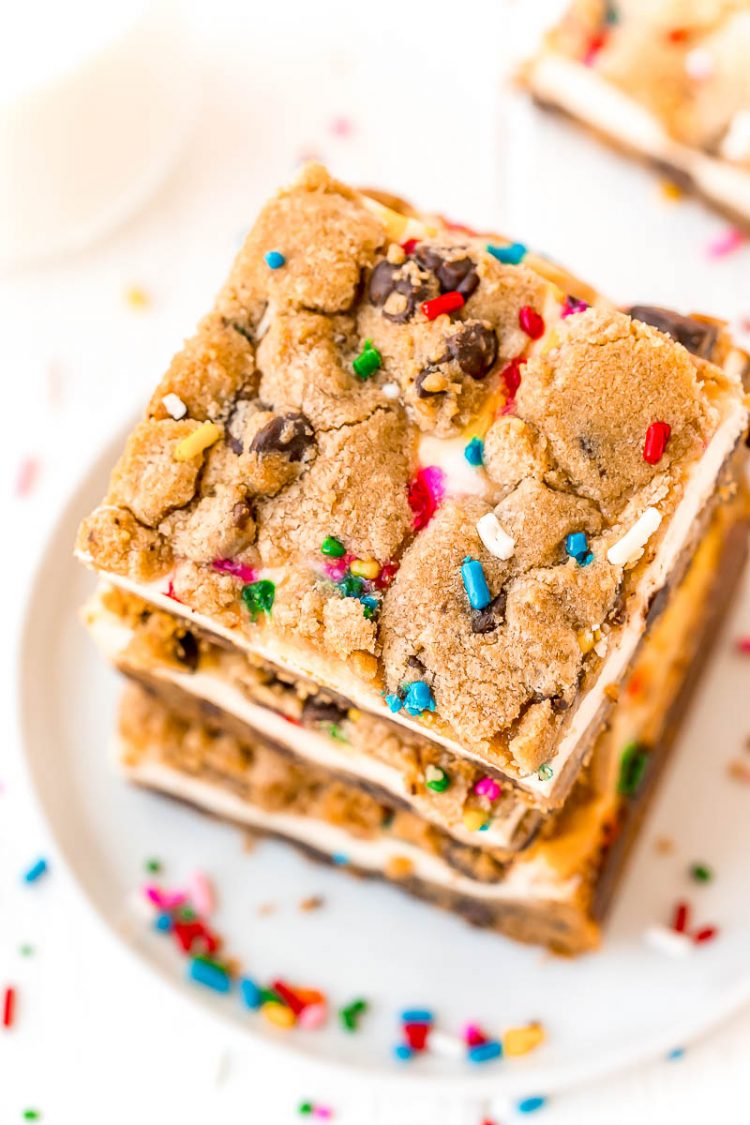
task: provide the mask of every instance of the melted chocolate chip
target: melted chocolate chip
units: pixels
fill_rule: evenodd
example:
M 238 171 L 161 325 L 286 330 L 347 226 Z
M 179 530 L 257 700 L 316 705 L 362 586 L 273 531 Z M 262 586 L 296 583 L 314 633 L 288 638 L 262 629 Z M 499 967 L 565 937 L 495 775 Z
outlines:
M 484 378 L 496 361 L 498 348 L 495 331 L 479 322 L 474 322 L 465 326 L 448 340 L 449 355 L 457 362 L 462 372 L 477 380 Z
M 428 291 L 425 286 L 417 285 L 407 276 L 396 277 L 400 268 L 387 261 L 381 261 L 375 268 L 371 276 L 368 289 L 370 301 L 375 305 L 380 307 L 384 306 L 393 293 L 401 294 L 404 299 L 404 306 L 396 311 L 383 310 L 383 316 L 394 323 L 404 323 L 411 319 L 419 302 L 428 296 Z
M 174 647 L 176 659 L 192 672 L 196 672 L 199 661 L 199 643 L 195 635 L 191 631 L 187 631 L 180 636 L 175 637 Z
M 472 633 L 477 634 L 485 634 L 493 631 L 504 621 L 507 596 L 505 590 L 502 590 L 484 609 L 473 611 L 472 618 Z
M 233 526 L 239 529 L 244 528 L 253 515 L 252 509 L 247 501 L 239 501 L 234 504 L 231 517 Z
M 424 383 L 428 376 L 439 369 L 439 364 L 429 364 L 421 370 L 414 381 L 414 387 L 419 398 L 429 398 L 444 394 L 445 390 L 430 390 L 424 387 Z
M 304 702 L 302 710 L 302 723 L 339 723 L 347 718 L 347 709 L 342 707 L 331 701 L 326 700 L 319 696 L 313 696 L 307 698 Z
M 456 260 L 447 260 L 435 250 L 426 246 L 420 246 L 416 251 L 415 256 L 420 265 L 436 275 L 442 293 L 457 291 L 467 299 L 475 290 L 479 283 L 479 279 L 474 261 L 468 257 Z
M 304 414 L 292 413 L 275 417 L 256 433 L 248 450 L 259 454 L 278 453 L 286 455 L 293 462 L 300 461 L 309 447 L 314 444 L 314 430 Z
M 669 335 L 697 357 L 708 358 L 716 341 L 717 331 L 715 326 L 679 314 L 668 309 L 656 306 L 636 305 L 626 310 L 630 316 L 652 326 Z

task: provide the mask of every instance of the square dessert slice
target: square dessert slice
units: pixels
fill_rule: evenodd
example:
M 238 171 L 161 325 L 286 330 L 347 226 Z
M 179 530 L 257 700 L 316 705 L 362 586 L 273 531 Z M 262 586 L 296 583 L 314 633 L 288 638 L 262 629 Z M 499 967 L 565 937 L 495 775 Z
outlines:
M 742 1 L 712 0 L 699 4 L 676 3 L 672 0 L 616 0 L 573 0 L 559 24 L 550 31 L 536 57 L 524 66 L 521 77 L 539 103 L 568 114 L 611 143 L 651 163 L 684 190 L 694 192 L 739 224 L 750 225 L 750 83 L 747 60 L 750 55 L 750 6 Z
M 746 504 L 739 502 L 720 509 L 669 604 L 642 647 L 630 684 L 614 711 L 610 728 L 599 736 L 590 765 L 582 771 L 563 810 L 550 815 L 532 846 L 505 862 L 486 849 L 467 846 L 410 810 L 387 803 L 382 794 L 316 766 L 302 765 L 272 746 L 226 729 L 222 713 L 196 720 L 156 681 L 147 693 L 135 685 L 127 689 L 120 716 L 119 745 L 123 769 L 133 782 L 165 792 L 238 824 L 288 839 L 306 851 L 360 873 L 385 877 L 413 894 L 519 940 L 544 944 L 558 952 L 579 953 L 594 946 L 645 808 L 691 694 L 693 686 L 744 560 L 747 540 Z
M 543 806 L 560 802 L 590 749 L 643 637 L 656 598 L 680 576 L 731 473 L 748 418 L 731 350 L 722 370 L 642 321 L 562 290 L 538 258 L 528 266 L 524 248 L 392 211 L 310 166 L 263 209 L 208 317 L 176 357 L 115 467 L 106 499 L 80 527 L 78 554 L 114 583 L 294 677 L 314 682 L 360 709 L 391 720 L 475 762 L 501 770 Z

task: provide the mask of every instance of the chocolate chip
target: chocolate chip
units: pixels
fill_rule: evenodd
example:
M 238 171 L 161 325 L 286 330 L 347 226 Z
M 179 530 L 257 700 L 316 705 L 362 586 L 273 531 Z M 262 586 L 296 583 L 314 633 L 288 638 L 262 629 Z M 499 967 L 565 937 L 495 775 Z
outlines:
M 380 307 L 385 306 L 394 293 L 402 296 L 402 302 L 391 302 L 392 308 L 383 308 L 383 316 L 394 323 L 404 323 L 411 319 L 419 302 L 428 296 L 427 288 L 414 282 L 407 276 L 396 277 L 400 267 L 383 260 L 375 268 L 370 278 L 369 287 L 369 298 L 372 303 Z
M 483 609 L 472 612 L 472 633 L 477 634 L 485 634 L 493 631 L 504 621 L 507 596 L 504 589 Z
M 432 390 L 425 388 L 424 383 L 428 376 L 433 374 L 439 370 L 439 364 L 429 364 L 420 371 L 415 380 L 414 385 L 415 390 L 419 398 L 428 398 L 443 394 L 445 390 Z
M 286 455 L 293 462 L 300 461 L 308 448 L 314 444 L 314 432 L 310 423 L 303 414 L 292 413 L 275 417 L 256 433 L 248 450 L 259 454 L 278 453 Z
M 302 723 L 339 723 L 347 718 L 347 709 L 339 706 L 335 702 L 326 700 L 320 696 L 311 696 L 304 700 L 302 711 Z
M 239 501 L 234 504 L 231 517 L 233 526 L 240 529 L 244 528 L 252 517 L 253 514 L 251 506 L 245 501 Z
M 479 322 L 468 324 L 449 339 L 447 343 L 449 354 L 458 364 L 462 372 L 477 380 L 484 378 L 496 361 L 498 348 L 495 331 Z
M 176 659 L 192 672 L 196 672 L 199 661 L 199 643 L 195 635 L 191 631 L 187 631 L 180 636 L 176 636 L 174 644 Z
M 569 709 L 570 705 L 561 695 L 555 695 L 550 698 L 550 702 L 553 713 L 560 714 Z
M 422 675 L 427 671 L 426 667 L 422 661 L 415 655 L 410 655 L 406 661 L 407 666 Z
M 626 310 L 630 316 L 652 326 L 669 335 L 692 353 L 701 358 L 709 358 L 718 334 L 716 327 L 690 317 L 683 316 L 671 310 L 656 306 L 636 305 Z
M 420 265 L 436 275 L 442 293 L 458 291 L 467 299 L 475 290 L 479 283 L 479 279 L 474 261 L 468 257 L 456 260 L 447 260 L 435 250 L 426 246 L 420 246 L 417 250 L 415 256 Z

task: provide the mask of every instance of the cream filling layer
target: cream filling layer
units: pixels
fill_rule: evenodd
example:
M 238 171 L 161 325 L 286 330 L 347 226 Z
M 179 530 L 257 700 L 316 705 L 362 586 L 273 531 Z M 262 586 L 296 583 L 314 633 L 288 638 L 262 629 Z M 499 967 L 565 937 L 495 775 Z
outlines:
M 330 856 L 343 855 L 350 864 L 371 872 L 384 873 L 389 860 L 408 858 L 414 875 L 430 884 L 477 899 L 488 901 L 549 902 L 566 902 L 572 898 L 579 884 L 577 875 L 564 881 L 542 858 L 514 861 L 507 869 L 502 881 L 494 884 L 476 881 L 458 872 L 438 857 L 397 838 L 382 835 L 370 840 L 352 836 L 344 830 L 321 820 L 294 814 L 268 813 L 233 793 L 207 781 L 190 776 L 148 756 L 134 765 L 122 766 L 127 777 L 133 781 L 187 801 L 220 817 L 254 828 L 279 833 Z
M 750 171 L 691 148 L 671 138 L 655 117 L 631 98 L 601 77 L 593 70 L 557 54 L 545 53 L 534 62 L 530 70 L 530 86 L 536 94 L 558 106 L 585 123 L 659 161 L 666 162 L 689 174 L 698 189 L 715 200 L 746 216 L 750 216 Z
M 446 824 L 429 802 L 410 793 L 399 770 L 348 745 L 337 742 L 316 731 L 288 722 L 281 714 L 249 700 L 242 691 L 218 673 L 202 671 L 184 673 L 167 665 L 156 665 L 148 669 L 149 673 L 231 714 L 273 742 L 285 747 L 303 759 L 328 770 L 346 774 L 354 780 L 368 781 L 408 803 L 421 817 L 435 824 L 455 838 L 472 847 L 510 847 L 514 833 L 529 808 L 520 798 L 503 816 L 497 816 L 482 834 L 470 831 L 461 824 Z M 115 664 L 122 657 L 133 636 L 131 628 L 99 604 L 87 607 L 86 623 L 91 634 L 106 657 Z
M 533 795 L 541 808 L 564 798 L 576 776 L 575 766 L 587 747 L 606 702 L 605 687 L 622 679 L 643 635 L 650 598 L 663 588 L 683 549 L 689 544 L 692 529 L 716 490 L 721 470 L 741 437 L 746 424 L 746 410 L 740 401 L 719 404 L 721 419 L 700 460 L 687 473 L 682 497 L 658 544 L 654 558 L 645 569 L 631 599 L 629 617 L 602 662 L 597 677 L 574 712 L 549 762 L 553 772 L 551 778 L 534 774 L 516 779 L 516 784 Z M 426 727 L 402 712 L 391 713 L 379 692 L 369 688 L 342 661 L 334 664 L 315 650 L 291 644 L 268 629 L 258 628 L 250 639 L 239 627 L 231 629 L 167 596 L 164 579 L 151 583 L 137 582 L 125 576 L 104 571 L 111 582 L 172 614 L 177 614 L 267 662 L 347 697 L 355 706 L 399 724 L 463 757 L 482 765 L 486 759 L 469 747 L 435 729 Z M 91 566 L 91 558 L 79 552 L 81 560 Z M 273 577 L 283 582 L 283 571 Z

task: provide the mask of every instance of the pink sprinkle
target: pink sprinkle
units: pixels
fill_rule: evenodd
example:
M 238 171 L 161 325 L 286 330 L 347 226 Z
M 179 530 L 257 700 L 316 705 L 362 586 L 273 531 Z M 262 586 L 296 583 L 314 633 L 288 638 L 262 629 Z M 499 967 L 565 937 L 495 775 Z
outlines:
M 736 646 L 738 652 L 748 655 L 750 655 L 750 636 L 738 638 Z
M 175 592 L 173 579 L 170 577 L 167 589 L 165 593 L 167 597 L 181 604 L 185 604 L 176 594 Z
M 238 578 L 244 583 L 253 583 L 256 579 L 256 573 L 254 569 L 234 559 L 216 559 L 211 564 L 213 569 L 221 573 L 226 573 Z
M 200 871 L 196 871 L 189 877 L 187 890 L 189 898 L 194 908 L 200 915 L 208 917 L 212 914 L 215 908 L 215 897 L 213 888 L 209 879 L 206 874 Z
M 497 781 L 487 775 L 478 781 L 474 787 L 474 792 L 478 795 L 487 797 L 492 802 L 496 801 L 501 795 L 501 788 Z
M 471 1047 L 480 1045 L 486 1042 L 486 1036 L 478 1025 L 471 1023 L 465 1026 L 462 1033 L 463 1038 L 467 1046 Z
M 148 884 L 143 889 L 145 896 L 155 905 L 162 910 L 169 911 L 175 909 L 186 901 L 187 895 L 183 892 L 166 892 L 154 884 Z
M 566 318 L 572 315 L 586 310 L 590 306 L 584 301 L 576 298 L 570 295 L 566 295 L 561 312 L 561 318 Z
M 428 524 L 444 496 L 445 492 L 445 473 L 437 466 L 427 466 L 418 470 L 417 474 L 408 487 L 408 501 L 414 515 L 413 526 L 415 530 L 420 530 Z
M 321 1027 L 326 1022 L 327 1016 L 327 1006 L 323 1003 L 317 1003 L 306 1006 L 299 1014 L 297 1018 L 297 1025 L 306 1030 L 314 1030 Z
M 15 491 L 16 496 L 20 498 L 24 497 L 30 494 L 37 480 L 39 469 L 39 462 L 37 458 L 28 457 L 21 462 L 16 480 Z
M 706 251 L 708 258 L 716 260 L 727 256 L 735 251 L 743 245 L 745 241 L 745 235 L 739 228 L 729 228 L 708 244 Z
M 343 139 L 350 136 L 353 131 L 353 124 L 351 120 L 343 116 L 333 118 L 330 125 L 330 130 L 333 135 Z
M 331 1107 L 322 1105 L 315 1105 L 313 1108 L 313 1117 L 324 1120 L 328 1120 L 332 1118 L 333 1114 Z
M 332 558 L 325 562 L 324 567 L 325 573 L 332 581 L 337 582 L 341 581 L 345 575 L 351 563 L 357 557 L 349 552 L 339 558 Z

